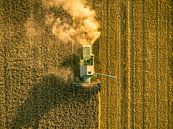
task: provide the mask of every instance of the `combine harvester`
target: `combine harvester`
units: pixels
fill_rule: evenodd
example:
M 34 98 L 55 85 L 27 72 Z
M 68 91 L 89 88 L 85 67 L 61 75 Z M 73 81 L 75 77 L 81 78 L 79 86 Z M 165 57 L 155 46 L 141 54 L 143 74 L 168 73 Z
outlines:
M 93 77 L 102 76 L 115 79 L 115 76 L 98 73 L 95 73 L 94 64 L 94 54 L 92 52 L 92 45 L 82 45 L 82 48 L 80 52 L 80 76 L 81 82 L 74 82 L 74 85 L 78 87 L 89 88 L 98 87 L 98 85 L 100 90 L 101 88 L 101 83 L 100 81 L 94 82 L 91 81 L 91 80 Z

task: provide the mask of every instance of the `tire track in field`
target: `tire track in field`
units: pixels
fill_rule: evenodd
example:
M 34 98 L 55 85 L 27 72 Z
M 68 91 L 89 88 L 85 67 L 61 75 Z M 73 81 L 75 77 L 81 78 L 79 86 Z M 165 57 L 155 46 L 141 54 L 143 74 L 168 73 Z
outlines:
M 168 121 L 168 129 L 172 129 L 173 127 L 173 118 L 172 120 L 173 116 L 173 98 L 172 100 L 173 96 L 173 84 L 172 86 L 173 82 L 172 80 L 173 78 L 173 60 L 172 62 L 173 56 L 172 54 L 173 50 L 173 45 L 171 44 L 173 40 L 172 33 L 173 33 L 172 28 L 173 30 L 173 26 L 171 26 L 173 23 L 173 14 L 172 16 L 173 10 L 169 4 L 168 9 L 168 15 L 167 13 L 168 19 L 167 17 L 168 23 L 168 36 L 167 51 L 168 57 L 167 55 L 168 60 L 167 67 L 168 67 L 167 74 L 168 80 L 167 84 L 168 90 L 168 115 L 169 113 L 168 118 L 169 116 Z
M 120 2 L 120 77 L 121 93 L 121 128 L 128 128 L 128 85 L 127 68 L 128 70 L 127 64 L 128 60 L 127 49 L 128 47 L 127 38 L 126 34 L 127 36 L 127 4 L 126 6 L 127 1 L 125 0 L 124 0 Z
M 133 35 L 134 37 L 133 33 L 134 29 L 133 16 L 133 0 L 131 0 L 130 3 L 130 34 L 131 32 L 130 37 L 130 83 L 131 81 L 130 86 L 131 98 L 130 109 L 131 111 L 130 110 L 131 120 L 130 122 L 132 123 L 130 125 L 131 129 L 134 129 L 134 79 L 133 81 L 134 75 L 134 70 L 133 72 L 134 66 L 134 46 Z

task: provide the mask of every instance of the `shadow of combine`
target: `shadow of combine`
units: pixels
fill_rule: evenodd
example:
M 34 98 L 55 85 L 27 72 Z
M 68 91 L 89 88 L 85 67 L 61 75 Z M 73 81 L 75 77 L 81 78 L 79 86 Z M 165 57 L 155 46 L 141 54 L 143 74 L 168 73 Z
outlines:
M 35 129 L 39 128 L 39 122 L 43 115 L 55 107 L 58 107 L 58 105 L 64 103 L 64 104 L 73 103 L 71 104 L 78 102 L 78 103 L 82 103 L 84 105 L 90 97 L 94 95 L 95 94 L 83 89 L 77 94 L 74 94 L 74 89 L 70 82 L 64 80 L 61 78 L 54 75 L 47 75 L 49 76 L 45 76 L 38 81 L 38 82 L 34 84 L 32 89 L 31 90 L 28 95 L 29 96 L 25 102 L 19 107 L 15 116 L 16 116 L 13 120 L 10 126 L 11 129 L 16 129 L 23 128 L 21 127 L 27 128 L 31 127 Z
M 39 121 L 42 116 L 51 109 L 58 104 L 59 104 L 67 100 L 70 96 L 70 85 L 65 81 L 61 78 L 58 77 L 54 75 L 48 75 L 50 76 L 46 76 L 40 79 L 38 83 L 35 83 L 32 89 L 29 93 L 28 98 L 23 104 L 17 111 L 16 118 L 12 121 L 11 126 L 12 129 L 18 129 L 22 127 L 29 127 L 34 125 L 34 129 L 38 128 Z

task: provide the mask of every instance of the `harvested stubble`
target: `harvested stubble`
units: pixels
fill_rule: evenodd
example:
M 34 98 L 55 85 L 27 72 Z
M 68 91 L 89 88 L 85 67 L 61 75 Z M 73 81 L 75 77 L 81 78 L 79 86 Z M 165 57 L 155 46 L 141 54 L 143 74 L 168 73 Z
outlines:
M 62 10 L 53 8 L 49 10 L 43 7 L 41 0 L 8 0 L 0 2 L 0 55 L 0 125 L 0 129 L 21 128 L 41 128 L 73 129 L 80 129 L 98 128 L 98 112 L 97 108 L 98 104 L 98 97 L 97 92 L 93 93 L 82 90 L 76 94 L 73 93 L 73 89 L 71 83 L 73 75 L 73 58 L 73 54 L 71 44 L 59 42 L 54 35 L 52 35 L 50 27 L 45 24 L 45 19 L 47 15 L 53 12 L 57 17 L 70 18 L 67 13 Z

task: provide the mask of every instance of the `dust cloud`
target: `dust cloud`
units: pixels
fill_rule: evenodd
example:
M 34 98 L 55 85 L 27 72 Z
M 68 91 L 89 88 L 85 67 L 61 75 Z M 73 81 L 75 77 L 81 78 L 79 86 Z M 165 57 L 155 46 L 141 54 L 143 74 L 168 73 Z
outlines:
M 100 35 L 99 28 L 100 28 L 99 24 L 96 19 L 96 12 L 88 6 L 84 0 L 42 0 L 45 7 L 50 8 L 61 8 L 65 11 L 70 15 L 72 19 L 72 23 L 70 24 L 69 25 L 68 21 L 65 21 L 58 17 L 57 19 L 53 14 L 49 15 L 46 16 L 45 24 L 50 25 L 51 25 L 52 29 L 52 33 L 60 40 L 63 42 L 67 43 L 68 42 L 76 42 L 82 44 L 92 44 L 98 39 Z

